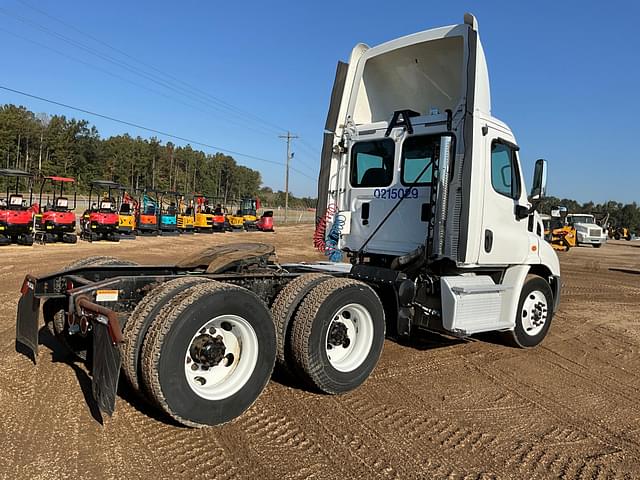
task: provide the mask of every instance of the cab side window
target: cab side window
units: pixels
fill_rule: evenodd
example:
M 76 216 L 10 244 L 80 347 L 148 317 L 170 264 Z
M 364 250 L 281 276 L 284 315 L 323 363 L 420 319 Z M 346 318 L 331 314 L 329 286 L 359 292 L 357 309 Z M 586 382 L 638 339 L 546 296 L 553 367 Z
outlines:
M 401 159 L 401 181 L 404 186 L 422 186 L 431 184 L 433 177 L 433 165 L 434 159 L 438 154 L 440 146 L 440 136 L 436 135 L 420 135 L 407 138 L 404 142 Z
M 351 155 L 351 163 L 350 182 L 353 187 L 385 187 L 390 185 L 393 179 L 394 154 L 395 144 L 393 140 L 386 138 L 385 139 L 359 142 L 353 145 Z
M 508 145 L 496 141 L 492 143 L 491 154 L 491 179 L 494 190 L 498 193 L 513 199 L 518 199 L 520 196 L 520 188 L 519 173 L 516 158 L 515 149 Z

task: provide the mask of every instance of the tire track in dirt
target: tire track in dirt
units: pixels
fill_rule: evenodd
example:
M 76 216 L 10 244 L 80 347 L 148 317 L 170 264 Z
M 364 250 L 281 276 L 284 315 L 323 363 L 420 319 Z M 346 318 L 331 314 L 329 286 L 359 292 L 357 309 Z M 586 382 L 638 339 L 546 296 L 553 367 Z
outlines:
M 29 381 L 13 381 L 17 391 L 23 392 L 18 398 L 22 400 L 13 409 L 4 411 L 2 415 L 8 417 L 11 423 L 17 423 L 20 427 L 11 435 L 28 445 L 38 444 L 40 439 L 44 437 L 48 442 L 38 450 L 32 449 L 21 449 L 15 452 L 13 463 L 16 467 L 16 476 L 33 477 L 32 466 L 37 465 L 41 455 L 58 442 L 65 445 L 65 449 L 70 459 L 67 467 L 73 475 L 77 473 L 73 459 L 79 455 L 77 437 L 66 439 L 66 433 L 74 428 L 66 421 L 68 417 L 60 416 L 59 412 L 71 413 L 83 407 L 76 395 L 55 395 L 59 389 L 68 390 L 78 387 L 71 375 L 67 375 L 60 371 L 62 365 L 48 363 L 40 354 L 38 366 L 28 365 L 24 366 L 13 363 L 3 363 L 2 382 L 7 378 L 23 378 L 26 370 L 30 370 L 28 374 Z
M 605 384 L 609 385 L 609 389 L 616 394 L 621 394 L 621 392 L 615 392 L 616 388 L 623 387 L 635 394 L 630 396 L 624 393 L 624 396 L 631 402 L 635 402 L 640 395 L 640 380 L 640 376 L 634 374 L 633 369 L 638 367 L 635 365 L 627 365 L 627 368 L 615 365 L 600 356 L 593 350 L 589 352 L 584 351 L 584 356 L 593 362 L 590 366 L 576 360 L 559 351 L 554 348 L 542 345 L 540 348 L 561 359 L 560 363 L 547 360 L 550 364 L 557 366 L 591 381 L 593 384 Z M 583 351 L 579 342 L 569 342 L 567 343 L 571 344 L 570 351 L 577 353 Z M 628 378 L 633 382 L 639 383 L 638 385 L 621 380 Z M 572 368 L 562 364 L 562 360 L 573 367 Z M 597 375 L 587 373 L 594 370 L 597 372 Z M 613 373 L 604 373 L 609 372 L 613 371 Z
M 433 414 L 428 405 L 424 403 L 425 409 L 420 411 L 410 410 L 401 404 L 389 404 L 388 398 L 408 398 L 401 393 L 406 393 L 406 389 L 400 384 L 383 383 L 366 389 L 363 396 L 346 398 L 345 402 L 353 413 L 355 418 L 359 418 L 381 437 L 390 440 L 391 445 L 399 445 L 424 461 L 418 463 L 419 470 L 431 478 L 452 477 L 458 478 L 470 475 L 495 475 L 495 472 L 483 471 L 482 467 L 462 467 L 459 463 L 460 456 L 464 457 L 464 450 L 469 449 L 477 452 L 484 442 L 486 447 L 490 447 L 492 439 L 467 429 L 451 418 L 443 418 Z
M 333 403 L 334 397 L 306 392 L 298 392 L 280 385 L 273 385 L 281 401 L 276 401 L 276 408 L 283 407 L 282 412 L 286 411 L 286 423 L 293 421 L 293 425 L 299 422 L 312 423 L 311 433 L 294 426 L 292 433 L 296 432 L 304 447 L 294 454 L 302 461 L 310 455 L 313 459 L 314 470 L 323 478 L 398 478 L 395 474 L 395 468 L 389 465 L 381 466 L 375 450 L 368 451 L 364 446 L 375 440 L 366 435 L 350 418 L 344 416 L 340 409 L 334 405 L 332 409 L 326 402 Z M 345 436 L 342 428 L 336 429 L 336 425 L 350 424 L 350 434 Z M 326 444 L 333 446 L 329 449 L 319 447 Z M 290 478 L 307 478 L 303 475 L 296 475 Z M 261 442 L 259 434 L 254 441 Z M 291 454 L 284 450 L 283 455 Z M 305 399 L 301 402 L 301 395 Z M 277 404 L 284 401 L 284 405 Z M 355 428 L 356 432 L 351 431 Z
M 295 409 L 287 408 L 280 408 L 285 397 L 280 397 L 278 401 L 273 402 L 268 398 L 254 406 L 246 417 L 240 417 L 234 425 L 243 432 L 246 437 L 247 446 L 258 456 L 263 465 L 271 465 L 271 475 L 275 478 L 281 478 L 332 477 L 328 470 L 333 460 L 330 454 L 322 449 L 316 438 L 305 431 L 296 415 Z M 306 466 L 303 471 L 294 473 L 288 472 L 286 466 L 288 462 L 294 460 L 302 464 L 304 459 Z M 269 389 L 283 387 L 271 385 Z
M 565 449 L 565 442 L 558 446 L 544 433 L 535 441 L 524 442 L 514 453 L 505 459 L 505 463 L 517 468 L 518 464 L 523 475 L 531 472 L 527 471 L 522 472 L 522 466 L 533 466 L 534 473 L 545 465 L 541 461 L 553 456 L 555 463 L 563 466 L 563 470 L 577 469 L 584 464 L 598 463 L 595 451 L 608 456 L 624 451 L 626 455 L 637 456 L 640 451 L 638 442 L 623 435 L 609 426 L 592 422 L 584 409 L 571 407 L 551 397 L 536 386 L 527 384 L 516 376 L 503 371 L 499 366 L 494 364 L 495 368 L 477 365 L 474 367 L 481 373 L 491 378 L 496 383 L 520 396 L 531 405 L 530 411 L 542 411 L 569 430 L 575 430 L 588 437 L 580 448 Z M 606 404 L 600 396 L 590 393 L 580 397 L 581 404 L 585 404 L 596 410 L 606 408 Z M 537 431 L 536 425 L 541 419 L 532 420 L 531 431 Z M 551 472 L 546 469 L 543 474 L 554 476 L 562 472 L 555 471 Z M 630 471 L 640 475 L 640 469 L 635 467 Z M 578 476 L 573 478 L 590 478 Z M 593 464 L 593 468 L 601 466 Z
M 219 429 L 189 429 L 165 423 L 167 419 L 162 417 L 158 420 L 150 417 L 141 412 L 137 411 L 132 404 L 118 405 L 119 409 L 117 421 L 112 425 L 119 430 L 126 425 L 135 435 L 124 434 L 126 441 L 130 441 L 132 437 L 136 439 L 137 451 L 145 451 L 151 463 L 157 466 L 161 466 L 163 472 L 181 478 L 188 476 L 193 479 L 204 478 L 229 479 L 238 478 L 238 471 L 233 459 L 233 452 L 228 451 L 215 433 L 219 433 Z
M 366 417 L 350 408 L 349 401 L 369 401 L 361 394 L 362 388 L 353 393 L 337 397 L 332 397 L 316 394 L 305 394 L 304 405 L 300 407 L 299 394 L 287 388 L 281 395 L 286 401 L 287 417 L 313 418 L 313 423 L 323 431 L 312 436 L 303 431 L 305 440 L 311 441 L 310 446 L 314 451 L 318 449 L 318 445 L 330 443 L 336 452 L 324 452 L 325 458 L 320 460 L 318 465 L 325 473 L 336 466 L 336 454 L 343 467 L 349 469 L 345 472 L 336 472 L 335 478 L 408 478 L 412 478 L 424 469 L 422 465 L 412 454 L 407 454 L 404 443 L 395 444 L 379 432 L 378 426 L 367 421 Z M 336 430 L 333 425 L 349 425 L 348 429 L 343 428 Z M 346 458 L 351 458 L 350 462 L 345 462 Z
M 466 468 L 487 475 L 505 476 L 500 465 L 493 462 L 492 456 L 486 454 L 499 447 L 501 441 L 500 432 L 492 431 L 481 424 L 471 419 L 481 413 L 485 416 L 493 416 L 498 418 L 518 407 L 513 404 L 514 397 L 507 394 L 492 395 L 491 400 L 483 401 L 479 392 L 485 391 L 482 385 L 475 385 L 474 391 L 461 391 L 451 392 L 450 389 L 437 390 L 437 382 L 433 382 L 435 389 L 428 393 L 417 377 L 409 376 L 417 381 L 385 386 L 388 394 L 394 393 L 401 398 L 412 398 L 416 405 L 423 405 L 423 412 L 421 416 L 416 416 L 412 422 L 416 425 L 410 429 L 417 444 L 431 442 L 433 451 L 446 458 L 454 458 Z M 384 391 L 376 392 L 383 399 Z

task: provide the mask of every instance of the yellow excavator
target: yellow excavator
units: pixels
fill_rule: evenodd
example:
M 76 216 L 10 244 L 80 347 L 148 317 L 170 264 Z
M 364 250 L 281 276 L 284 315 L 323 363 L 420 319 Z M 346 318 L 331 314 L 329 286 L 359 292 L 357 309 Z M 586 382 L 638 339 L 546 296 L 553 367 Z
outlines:
M 575 228 L 566 222 L 567 212 L 567 207 L 559 207 L 556 209 L 552 210 L 550 216 L 542 216 L 544 227 L 545 240 L 550 243 L 553 249 L 557 251 L 567 251 L 571 248 L 576 246 L 577 237 Z
M 120 189 L 118 212 L 118 216 L 119 220 L 118 225 L 118 232 L 121 239 L 135 239 L 136 225 L 136 219 L 135 212 L 137 205 L 136 200 L 126 191 L 125 187 L 121 186 Z
M 182 233 L 193 233 L 195 229 L 194 224 L 194 217 L 193 213 L 194 207 L 194 199 L 187 199 L 184 195 L 180 195 L 178 199 L 178 205 L 177 226 L 178 230 Z
M 240 200 L 240 208 L 237 210 L 235 215 L 228 215 L 229 226 L 233 229 L 256 230 L 258 229 L 257 224 L 259 218 L 257 215 L 257 210 L 260 209 L 260 203 L 258 198 L 245 197 Z
M 200 194 L 194 194 L 193 199 L 194 204 L 193 208 L 194 228 L 196 232 L 205 232 L 209 233 L 213 232 L 214 217 L 213 212 L 214 209 L 212 200 L 207 196 Z

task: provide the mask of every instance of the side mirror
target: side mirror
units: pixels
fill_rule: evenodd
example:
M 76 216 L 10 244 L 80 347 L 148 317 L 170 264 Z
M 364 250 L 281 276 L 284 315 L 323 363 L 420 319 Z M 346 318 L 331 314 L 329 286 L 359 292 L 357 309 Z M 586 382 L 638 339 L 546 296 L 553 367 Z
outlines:
M 533 182 L 533 184 L 530 196 L 530 201 L 534 202 L 541 199 L 545 196 L 546 192 L 547 176 L 547 164 L 546 160 L 542 159 L 538 159 L 535 164 Z
M 559 208 L 559 216 L 564 220 L 565 220 L 568 214 L 568 210 L 567 207 L 563 206 L 562 206 L 560 207 Z

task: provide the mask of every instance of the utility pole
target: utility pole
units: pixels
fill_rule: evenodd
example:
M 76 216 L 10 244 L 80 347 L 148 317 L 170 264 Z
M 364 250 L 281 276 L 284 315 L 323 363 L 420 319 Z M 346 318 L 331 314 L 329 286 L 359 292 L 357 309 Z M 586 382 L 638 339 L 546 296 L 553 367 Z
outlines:
M 284 223 L 287 223 L 288 211 L 289 182 L 289 164 L 294 155 L 291 151 L 291 140 L 299 138 L 297 135 L 292 135 L 288 130 L 286 135 L 280 135 L 279 138 L 284 138 L 287 142 L 286 164 L 285 179 L 285 206 Z

